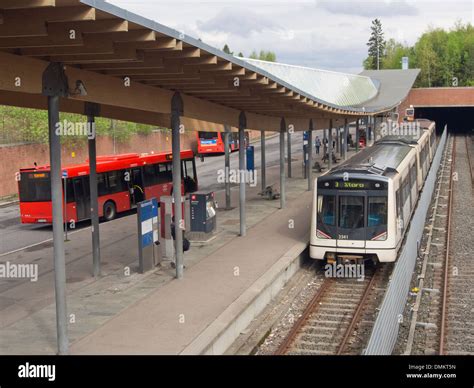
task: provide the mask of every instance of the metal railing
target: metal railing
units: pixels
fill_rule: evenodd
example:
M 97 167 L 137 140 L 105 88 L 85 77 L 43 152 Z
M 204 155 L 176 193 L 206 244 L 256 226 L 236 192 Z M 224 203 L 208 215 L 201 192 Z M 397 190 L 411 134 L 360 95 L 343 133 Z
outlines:
M 441 138 L 427 178 L 425 183 L 408 231 L 405 242 L 394 268 L 391 278 L 377 317 L 366 349 L 364 354 L 369 355 L 390 355 L 392 352 L 397 340 L 399 328 L 403 314 L 412 277 L 425 224 L 426 216 L 430 205 L 443 152 L 445 147 L 447 135 L 447 128 L 445 127 Z

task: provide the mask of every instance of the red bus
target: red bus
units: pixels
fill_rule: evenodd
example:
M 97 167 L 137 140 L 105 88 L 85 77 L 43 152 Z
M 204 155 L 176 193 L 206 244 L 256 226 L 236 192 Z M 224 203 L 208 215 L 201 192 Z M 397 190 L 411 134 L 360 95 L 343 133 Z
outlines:
M 197 131 L 197 147 L 198 155 L 202 156 L 206 154 L 220 154 L 225 152 L 224 145 L 224 132 L 219 132 Z M 230 153 L 239 149 L 239 136 L 238 132 L 230 132 L 229 145 Z M 246 141 L 248 144 L 248 133 L 246 133 Z
M 163 195 L 172 195 L 172 153 L 161 153 L 108 155 L 97 157 L 97 168 L 99 215 L 108 221 L 114 219 L 117 213 L 129 210 L 135 207 L 137 203 L 154 196 L 158 199 Z M 52 223 L 52 210 L 50 172 L 49 165 L 39 167 L 20 169 L 18 181 L 21 223 Z M 66 202 L 63 212 L 65 220 L 75 222 L 90 219 L 90 201 L 89 168 L 88 162 L 62 168 L 63 174 L 63 202 L 64 200 L 64 185 L 66 189 Z M 181 189 L 183 193 L 197 191 L 197 178 L 194 154 L 191 150 L 181 151 L 182 165 L 182 185 Z

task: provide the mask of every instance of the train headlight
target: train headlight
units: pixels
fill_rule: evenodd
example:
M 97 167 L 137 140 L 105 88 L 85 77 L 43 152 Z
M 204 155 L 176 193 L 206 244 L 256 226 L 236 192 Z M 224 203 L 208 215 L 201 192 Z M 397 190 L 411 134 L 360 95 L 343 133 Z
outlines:
M 387 239 L 387 232 L 384 232 L 372 238 L 371 241 L 383 241 Z
M 318 238 L 325 239 L 331 239 L 331 237 L 318 229 L 317 229 L 316 233 L 316 237 Z

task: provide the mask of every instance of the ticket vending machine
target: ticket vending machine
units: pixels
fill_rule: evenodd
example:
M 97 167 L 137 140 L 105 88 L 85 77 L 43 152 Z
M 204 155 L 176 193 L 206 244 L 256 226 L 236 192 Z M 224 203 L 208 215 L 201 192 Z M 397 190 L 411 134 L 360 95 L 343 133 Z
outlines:
M 214 192 L 197 192 L 192 194 L 189 196 L 190 208 L 190 232 L 194 232 L 208 234 L 213 233 L 216 229 L 216 204 L 214 194 Z

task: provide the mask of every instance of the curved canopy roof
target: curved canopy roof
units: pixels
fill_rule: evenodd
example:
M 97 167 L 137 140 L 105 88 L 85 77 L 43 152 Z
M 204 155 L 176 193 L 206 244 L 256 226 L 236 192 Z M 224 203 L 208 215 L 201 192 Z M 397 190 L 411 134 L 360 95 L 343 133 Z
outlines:
M 379 83 L 366 76 L 357 75 L 311 68 L 245 58 L 245 61 L 269 73 L 295 87 L 306 92 L 323 103 L 330 104 L 341 107 L 359 106 L 365 102 L 372 99 L 377 95 Z

